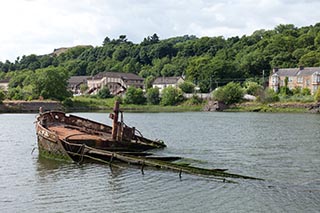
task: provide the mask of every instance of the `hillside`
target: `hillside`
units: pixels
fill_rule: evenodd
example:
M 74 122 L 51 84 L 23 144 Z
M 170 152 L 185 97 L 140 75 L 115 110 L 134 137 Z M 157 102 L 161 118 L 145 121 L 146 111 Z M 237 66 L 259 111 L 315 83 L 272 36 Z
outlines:
M 179 76 L 183 75 L 200 86 L 202 93 L 231 81 L 243 81 L 248 78 L 261 78 L 269 75 L 270 70 L 274 67 L 296 67 L 300 65 L 307 66 L 320 66 L 320 23 L 299 28 L 290 24 L 277 26 L 272 30 L 257 30 L 251 35 L 238 36 L 229 38 L 217 37 L 204 37 L 198 38 L 192 35 L 188 35 L 161 40 L 156 34 L 147 37 L 139 44 L 128 41 L 125 35 L 120 35 L 118 39 L 105 38 L 101 46 L 94 47 L 90 46 L 77 46 L 73 48 L 69 48 L 59 54 L 37 56 L 31 55 L 19 57 L 13 62 L 8 61 L 0 62 L 0 80 L 12 76 L 15 71 L 24 70 L 33 71 L 42 68 L 47 68 L 51 66 L 68 71 L 68 75 L 93 75 L 99 72 L 109 70 L 135 73 L 145 78 L 149 78 L 161 76 Z

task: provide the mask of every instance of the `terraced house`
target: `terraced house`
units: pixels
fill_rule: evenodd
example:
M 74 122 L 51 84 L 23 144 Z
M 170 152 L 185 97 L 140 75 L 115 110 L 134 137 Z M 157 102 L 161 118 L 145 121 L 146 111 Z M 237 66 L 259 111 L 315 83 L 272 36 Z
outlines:
M 269 88 L 271 88 L 276 92 L 280 90 L 280 87 L 285 86 L 285 79 L 288 78 L 288 85 L 289 89 L 297 88 L 298 87 L 302 89 L 302 88 L 306 88 L 310 89 L 311 93 L 312 94 L 313 94 L 317 91 L 320 86 L 320 67 L 305 67 L 301 66 L 298 68 L 281 68 L 283 69 L 274 68 L 269 78 Z
M 125 92 L 129 86 L 142 89 L 143 87 L 144 78 L 132 73 L 112 72 L 101 72 L 96 75 L 91 77 L 87 79 L 87 83 L 89 90 L 89 94 L 96 94 L 103 86 L 107 86 L 110 91 L 111 94 L 116 95 L 125 93 Z

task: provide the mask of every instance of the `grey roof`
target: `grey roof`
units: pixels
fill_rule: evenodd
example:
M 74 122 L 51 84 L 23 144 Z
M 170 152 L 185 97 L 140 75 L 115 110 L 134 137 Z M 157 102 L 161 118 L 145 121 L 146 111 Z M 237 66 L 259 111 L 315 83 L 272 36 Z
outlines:
M 94 79 L 102 79 L 103 77 L 120 78 L 124 79 L 125 80 L 139 80 L 143 81 L 145 79 L 135 74 L 131 73 L 114 72 L 102 72 L 97 74 L 94 77 Z
M 86 82 L 88 78 L 91 78 L 88 76 L 71 76 L 68 81 L 69 85 L 78 85 L 78 84 Z
M 1 81 L 0 79 L 0 83 L 9 83 L 10 79 L 2 79 Z
M 181 77 L 159 77 L 155 79 L 153 83 L 154 84 L 176 84 Z
M 303 67 L 299 68 L 286 68 L 278 69 L 278 71 L 276 73 L 280 76 L 309 76 L 316 72 L 320 72 L 320 67 L 308 67 L 302 68 Z

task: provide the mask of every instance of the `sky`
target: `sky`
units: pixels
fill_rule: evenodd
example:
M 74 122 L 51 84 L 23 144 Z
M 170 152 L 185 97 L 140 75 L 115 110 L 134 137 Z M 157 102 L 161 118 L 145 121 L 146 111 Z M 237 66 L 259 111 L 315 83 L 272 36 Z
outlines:
M 0 61 L 10 60 L 12 63 L 19 56 L 34 54 L 40 55 L 52 53 L 55 48 L 83 45 L 101 46 L 104 39 L 107 35 L 110 39 L 116 39 L 121 35 L 126 35 L 128 40 L 139 44 L 143 39 L 156 33 L 162 39 L 186 35 L 194 35 L 198 37 L 207 36 L 211 37 L 218 36 L 230 37 L 235 36 L 251 35 L 254 31 L 262 29 L 270 30 L 281 24 L 293 24 L 297 27 L 314 25 L 320 21 L 320 0 L 315 0 L 182 0 L 9 0 L 0 2 Z

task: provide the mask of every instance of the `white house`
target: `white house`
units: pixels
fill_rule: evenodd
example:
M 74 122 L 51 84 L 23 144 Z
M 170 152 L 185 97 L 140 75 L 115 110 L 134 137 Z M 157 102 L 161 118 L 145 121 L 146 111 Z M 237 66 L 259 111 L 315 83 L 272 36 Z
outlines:
M 178 87 L 178 85 L 184 82 L 184 79 L 181 77 L 159 77 L 155 79 L 152 85 L 153 88 L 159 88 L 159 92 L 161 93 L 161 91 L 165 88 L 170 86 L 174 87 Z

